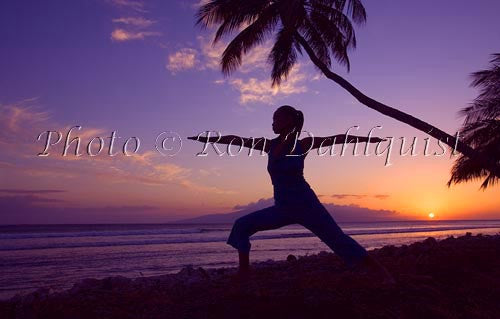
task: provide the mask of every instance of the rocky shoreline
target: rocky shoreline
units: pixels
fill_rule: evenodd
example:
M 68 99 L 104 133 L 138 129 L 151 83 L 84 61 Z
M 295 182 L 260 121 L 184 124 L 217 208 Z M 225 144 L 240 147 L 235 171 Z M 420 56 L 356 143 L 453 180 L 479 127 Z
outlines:
M 111 277 L 99 280 L 87 279 L 77 283 L 69 290 L 55 292 L 48 289 L 41 289 L 29 294 L 16 296 L 6 301 L 0 301 L 0 318 L 234 318 L 452 318 L 500 318 L 500 235 L 473 235 L 469 233 L 459 237 L 451 237 L 438 241 L 431 237 L 423 241 L 397 247 L 388 245 L 370 252 L 391 271 L 398 282 L 393 286 L 384 285 L 372 275 L 350 272 L 335 254 L 327 252 L 306 256 L 288 256 L 287 260 L 252 263 L 251 281 L 242 283 L 236 276 L 236 268 L 209 269 L 186 267 L 176 274 L 140 278 Z

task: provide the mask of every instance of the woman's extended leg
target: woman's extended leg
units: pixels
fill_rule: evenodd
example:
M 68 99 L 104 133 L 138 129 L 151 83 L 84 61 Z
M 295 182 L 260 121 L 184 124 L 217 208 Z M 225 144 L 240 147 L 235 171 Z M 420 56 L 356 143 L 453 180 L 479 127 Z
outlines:
M 343 232 L 341 228 L 337 224 L 333 218 L 320 202 L 309 205 L 304 211 L 305 212 L 299 214 L 300 218 L 300 224 L 307 228 L 317 236 L 337 254 L 345 261 L 348 266 L 352 268 L 360 263 L 367 255 L 367 251 L 358 243 L 352 238 Z
M 299 213 L 299 223 L 314 233 L 336 253 L 342 258 L 351 269 L 358 268 L 369 268 L 376 270 L 382 276 L 385 283 L 394 284 L 395 280 L 388 270 L 375 259 L 358 243 L 352 238 L 343 232 L 329 213 L 320 202 L 312 205 L 313 211 L 307 211 Z
M 239 218 L 235 221 L 227 241 L 227 243 L 237 249 L 239 254 L 240 270 L 248 270 L 249 262 L 249 254 L 251 247 L 249 237 L 259 231 L 275 229 L 291 224 L 295 223 L 295 222 L 286 211 L 275 206 L 271 206 L 266 208 L 250 213 Z

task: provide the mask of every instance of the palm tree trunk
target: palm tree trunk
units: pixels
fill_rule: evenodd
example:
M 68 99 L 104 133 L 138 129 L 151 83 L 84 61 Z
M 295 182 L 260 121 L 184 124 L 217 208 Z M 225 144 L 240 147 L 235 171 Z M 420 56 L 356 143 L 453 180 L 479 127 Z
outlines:
M 428 134 L 468 157 L 477 161 L 484 167 L 500 179 L 500 167 L 496 164 L 494 160 L 487 157 L 476 151 L 468 145 L 464 143 L 457 138 L 413 116 L 379 102 L 365 95 L 345 79 L 339 75 L 331 71 L 316 55 L 305 39 L 296 31 L 295 35 L 300 44 L 303 46 L 313 63 L 322 71 L 325 76 L 338 84 L 346 90 L 361 103 L 368 107 L 373 109 L 385 115 L 400 121 Z

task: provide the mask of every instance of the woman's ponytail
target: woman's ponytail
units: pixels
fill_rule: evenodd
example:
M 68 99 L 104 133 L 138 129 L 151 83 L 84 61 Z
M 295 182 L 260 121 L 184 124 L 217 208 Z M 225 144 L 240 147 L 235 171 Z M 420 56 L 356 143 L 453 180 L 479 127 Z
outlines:
M 304 121 L 304 116 L 302 111 L 298 110 L 296 112 L 296 121 L 295 126 L 297 134 L 297 138 L 300 136 L 302 129 Z
M 276 110 L 284 111 L 288 113 L 293 118 L 294 122 L 294 132 L 298 138 L 302 130 L 303 125 L 304 121 L 304 116 L 302 112 L 303 111 L 298 110 L 293 107 L 289 105 L 282 105 Z

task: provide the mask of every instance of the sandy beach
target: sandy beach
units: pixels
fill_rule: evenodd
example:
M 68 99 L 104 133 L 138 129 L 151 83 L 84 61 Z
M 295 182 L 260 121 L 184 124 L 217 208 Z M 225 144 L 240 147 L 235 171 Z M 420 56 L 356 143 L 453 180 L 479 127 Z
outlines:
M 29 294 L 16 296 L 0 303 L 0 317 L 5 318 L 306 318 L 498 318 L 500 305 L 500 235 L 472 235 L 468 233 L 459 237 L 451 237 L 438 241 L 431 237 L 423 241 L 398 247 L 389 246 L 369 251 L 375 256 L 393 273 L 398 283 L 394 286 L 384 285 L 371 274 L 351 273 L 334 253 L 327 252 L 306 256 L 288 256 L 287 260 L 252 263 L 251 281 L 243 284 L 236 279 L 236 267 L 209 269 L 186 267 L 177 273 L 152 277 L 127 278 L 123 277 L 109 277 L 101 280 L 87 279 L 77 283 L 69 290 L 61 291 L 41 289 Z

